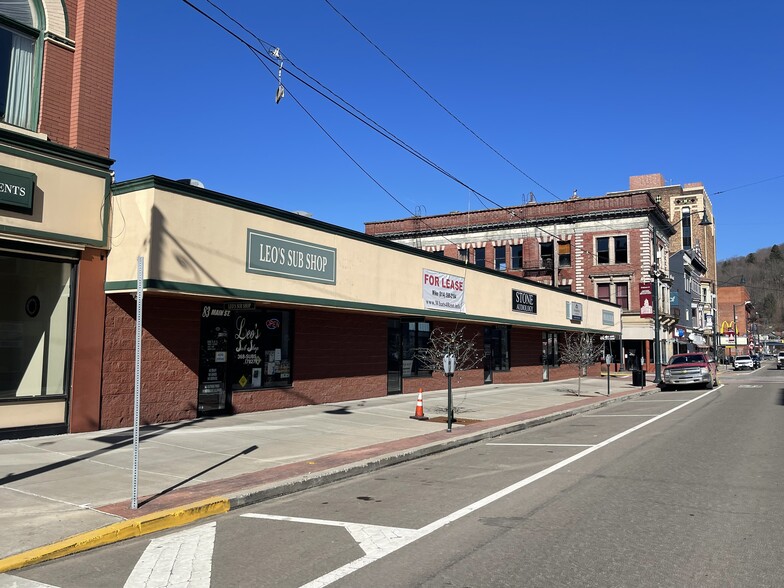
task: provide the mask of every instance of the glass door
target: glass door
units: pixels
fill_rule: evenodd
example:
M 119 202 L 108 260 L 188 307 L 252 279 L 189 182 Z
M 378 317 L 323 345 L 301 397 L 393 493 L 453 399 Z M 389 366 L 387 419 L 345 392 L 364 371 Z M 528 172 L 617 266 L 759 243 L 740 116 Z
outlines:
M 402 348 L 400 326 L 400 319 L 389 319 L 388 324 L 388 358 L 387 381 L 387 394 L 398 394 L 402 393 Z

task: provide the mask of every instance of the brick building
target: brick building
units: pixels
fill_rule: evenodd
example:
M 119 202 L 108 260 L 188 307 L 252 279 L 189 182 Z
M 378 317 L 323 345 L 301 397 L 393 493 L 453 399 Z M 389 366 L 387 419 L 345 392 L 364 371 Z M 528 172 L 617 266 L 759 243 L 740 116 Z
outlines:
M 33 0 L 0 3 L 0 153 L 0 273 L 4 285 L 0 299 L 0 437 L 95 429 L 99 420 L 104 303 L 103 286 L 108 245 L 110 170 L 109 148 L 112 94 L 116 0 Z
M 664 343 L 674 321 L 670 310 L 669 241 L 677 233 L 665 210 L 649 191 L 633 191 L 627 193 L 585 198 L 574 196 L 567 200 L 547 203 L 531 202 L 525 205 L 498 209 L 365 223 L 366 233 L 461 260 L 466 264 L 486 267 L 619 305 L 622 311 L 622 337 L 609 346 L 618 364 L 648 367 L 654 361 L 655 327 L 658 319 L 662 361 L 666 358 Z M 658 302 L 659 312 L 657 318 L 653 310 L 654 299 Z
M 666 212 L 675 230 L 669 239 L 669 250 L 672 257 L 669 274 L 662 278 L 671 284 L 671 296 L 678 304 L 671 305 L 678 311 L 665 319 L 667 348 L 680 351 L 711 350 L 718 354 L 717 333 L 715 326 L 717 315 L 717 281 L 716 230 L 710 198 L 702 183 L 668 184 L 660 173 L 630 177 L 630 190 L 622 192 L 612 192 L 608 195 L 626 195 L 641 191 L 648 192 Z
M 750 300 L 750 294 L 744 285 L 736 286 L 721 286 L 718 290 L 718 325 L 720 346 L 724 357 L 730 358 L 739 355 L 752 353 L 755 349 L 754 334 L 756 325 L 754 319 L 756 315 L 755 310 Z

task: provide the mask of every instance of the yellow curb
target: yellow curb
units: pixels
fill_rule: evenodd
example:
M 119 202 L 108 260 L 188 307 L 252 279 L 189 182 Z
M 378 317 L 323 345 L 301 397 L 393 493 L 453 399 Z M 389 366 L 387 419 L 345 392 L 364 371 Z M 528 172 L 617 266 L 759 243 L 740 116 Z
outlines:
M 95 530 L 77 534 L 52 544 L 0 559 L 0 573 L 10 571 L 92 549 L 104 545 L 183 525 L 213 515 L 228 512 L 230 507 L 228 498 L 214 497 L 176 508 L 161 511 L 112 524 Z

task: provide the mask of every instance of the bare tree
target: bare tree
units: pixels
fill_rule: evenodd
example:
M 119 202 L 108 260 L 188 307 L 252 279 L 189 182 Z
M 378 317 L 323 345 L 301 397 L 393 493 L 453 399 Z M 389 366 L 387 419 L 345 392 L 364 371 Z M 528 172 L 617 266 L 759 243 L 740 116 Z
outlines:
M 434 372 L 443 372 L 443 359 L 445 355 L 454 354 L 456 371 L 470 370 L 481 364 L 482 354 L 475 344 L 475 337 L 469 340 L 465 335 L 463 327 L 451 331 L 438 327 L 432 331 L 427 347 L 415 350 L 415 357 L 423 369 L 430 370 Z
M 569 333 L 560 347 L 560 352 L 561 358 L 564 363 L 570 363 L 578 365 L 578 384 L 577 395 L 581 396 L 581 377 L 587 373 L 587 368 L 600 359 L 604 350 L 602 341 L 597 341 L 593 334 L 585 333 Z

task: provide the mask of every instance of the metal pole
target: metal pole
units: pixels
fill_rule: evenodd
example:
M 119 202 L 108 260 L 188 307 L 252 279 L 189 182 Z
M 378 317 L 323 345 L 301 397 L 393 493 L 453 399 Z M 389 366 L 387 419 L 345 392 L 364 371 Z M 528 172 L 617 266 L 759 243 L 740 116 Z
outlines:
M 135 365 L 134 410 L 133 445 L 132 488 L 131 509 L 138 509 L 138 473 L 139 451 L 140 397 L 141 359 L 142 317 L 143 281 L 144 258 L 140 256 L 137 261 L 136 319 Z
M 452 379 L 452 373 L 447 374 L 448 382 L 448 405 L 447 409 L 448 413 L 447 418 L 447 432 L 451 432 L 452 428 L 453 417 L 452 398 L 452 387 L 451 383 Z
M 659 298 L 658 290 L 659 286 L 658 273 L 658 262 L 654 262 L 653 304 L 654 308 L 654 366 L 655 368 L 654 383 L 659 383 L 661 379 L 661 359 L 660 336 Z
M 733 363 L 735 358 L 737 358 L 738 352 L 738 340 L 739 332 L 737 319 L 736 304 L 733 304 L 733 316 L 734 338 L 734 354 Z

